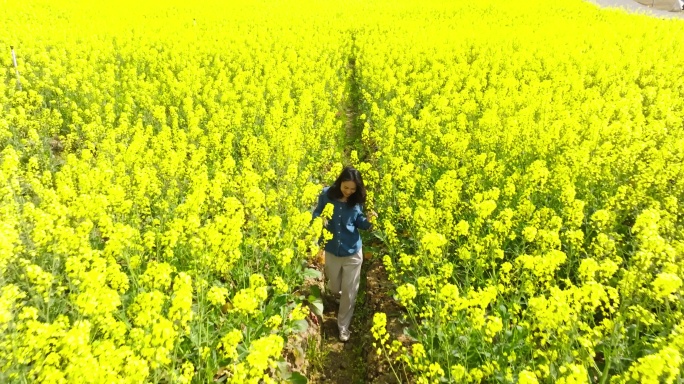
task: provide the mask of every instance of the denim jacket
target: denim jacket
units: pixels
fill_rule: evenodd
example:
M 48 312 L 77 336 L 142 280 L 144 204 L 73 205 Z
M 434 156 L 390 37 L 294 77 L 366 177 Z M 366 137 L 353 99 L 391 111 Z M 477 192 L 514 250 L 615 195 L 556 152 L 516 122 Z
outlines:
M 371 226 L 359 204 L 351 207 L 345 202 L 330 199 L 327 195 L 329 187 L 325 187 L 319 196 L 317 205 L 313 212 L 313 218 L 319 217 L 327 203 L 333 204 L 334 208 L 332 218 L 327 222 L 326 229 L 332 233 L 333 238 L 326 243 L 324 250 L 338 256 L 350 256 L 358 252 L 362 248 L 362 243 L 359 229 L 368 230 Z

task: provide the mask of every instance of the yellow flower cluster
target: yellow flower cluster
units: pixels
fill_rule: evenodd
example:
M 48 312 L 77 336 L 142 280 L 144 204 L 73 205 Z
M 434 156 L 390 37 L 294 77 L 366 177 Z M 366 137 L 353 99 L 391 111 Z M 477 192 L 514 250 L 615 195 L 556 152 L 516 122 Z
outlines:
M 277 360 L 284 346 L 284 341 L 282 337 L 278 335 L 269 335 L 251 342 L 245 361 L 234 365 L 231 378 L 229 382 L 235 384 L 247 383 L 254 384 L 264 383 L 271 384 L 277 383 L 265 371 L 269 368 L 275 368 Z
M 224 335 L 221 340 L 221 347 L 223 351 L 225 357 L 231 359 L 236 359 L 238 356 L 237 349 L 238 345 L 243 339 L 243 334 L 238 330 L 233 329 Z
M 304 306 L 300 303 L 298 303 L 292 310 L 289 317 L 294 322 L 299 321 L 304 319 L 308 316 L 310 312 L 308 308 Z
M 373 320 L 373 324 L 371 332 L 376 342 L 372 345 L 377 348 L 377 354 L 380 355 L 383 353 L 383 347 L 386 347 L 387 342 L 389 339 L 389 335 L 386 329 L 387 322 L 386 313 L 379 312 L 374 314 Z
M 260 307 L 268 295 L 267 287 L 263 276 L 259 274 L 255 274 L 249 277 L 249 287 L 239 290 L 232 299 L 233 307 L 233 311 L 247 315 L 255 315 L 260 313 Z
M 214 305 L 221 306 L 225 303 L 227 298 L 229 294 L 227 289 L 222 287 L 216 286 L 212 286 L 207 293 L 207 299 L 210 303 Z

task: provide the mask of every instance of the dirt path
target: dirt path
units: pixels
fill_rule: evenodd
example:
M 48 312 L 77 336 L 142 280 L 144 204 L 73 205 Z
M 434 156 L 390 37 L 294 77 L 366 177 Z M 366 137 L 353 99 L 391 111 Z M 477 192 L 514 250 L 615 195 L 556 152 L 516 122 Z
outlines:
M 325 298 L 323 315 L 320 327 L 320 344 L 317 352 L 310 363 L 312 369 L 308 376 L 311 383 L 358 384 L 366 383 L 383 384 L 392 384 L 411 381 L 403 376 L 398 379 L 391 370 L 386 361 L 375 353 L 371 331 L 373 324 L 373 314 L 377 312 L 387 313 L 388 323 L 387 328 L 392 337 L 408 344 L 408 340 L 403 334 L 403 326 L 400 321 L 401 309 L 389 295 L 392 288 L 382 262 L 383 246 L 376 243 L 372 245 L 365 245 L 365 257 L 362 269 L 362 278 L 351 327 L 351 338 L 345 343 L 339 341 L 337 323 L 337 303 Z
M 345 117 L 344 122 L 346 136 L 344 142 L 344 149 L 345 159 L 349 160 L 352 150 L 357 150 L 358 156 L 362 162 L 366 157 L 365 149 L 362 142 L 361 137 L 363 129 L 363 122 L 359 121 L 361 98 L 362 98 L 359 84 L 355 57 L 353 52 L 348 61 L 348 69 L 350 72 L 350 77 L 347 86 L 347 94 L 349 95 L 342 108 Z M 352 45 L 355 45 L 355 38 L 352 34 Z
M 324 383 L 347 384 L 366 383 L 366 365 L 364 359 L 365 341 L 364 336 L 368 331 L 364 326 L 364 321 L 367 317 L 365 306 L 366 299 L 365 278 L 367 268 L 365 264 L 362 271 L 362 280 L 354 315 L 350 329 L 351 333 L 350 339 L 345 343 L 339 341 L 337 322 L 337 305 L 333 300 L 324 299 L 324 309 L 321 327 L 321 345 L 319 355 L 320 362 L 314 366 L 315 370 L 309 375 L 310 383 Z
M 661 0 L 656 0 L 652 1 L 648 0 L 642 0 L 638 2 L 634 0 L 585 0 L 589 2 L 605 8 L 620 8 L 631 13 L 640 13 L 659 18 L 684 18 L 684 12 L 671 12 L 657 8 L 665 4 L 665 1 Z M 643 4 L 641 3 L 650 4 L 655 4 L 655 8 Z
M 324 309 L 320 327 L 321 336 L 319 349 L 314 357 L 317 361 L 313 366 L 313 370 L 309 376 L 309 382 L 314 383 L 334 383 L 345 384 L 366 383 L 367 367 L 365 360 L 366 351 L 369 344 L 367 337 L 370 333 L 370 326 L 368 326 L 368 318 L 373 316 L 366 310 L 368 262 L 364 261 L 362 268 L 360 287 L 356 302 L 355 311 L 350 328 L 351 334 L 350 339 L 345 343 L 339 341 L 339 334 L 337 324 L 337 312 L 338 304 L 324 296 Z M 357 149 L 359 158 L 363 158 L 361 138 L 361 132 L 364 127 L 358 123 L 360 95 L 356 71 L 356 61 L 353 54 L 348 60 L 348 68 L 350 76 L 347 86 L 348 99 L 344 101 L 338 116 L 342 118 L 345 129 L 345 136 L 342 141 L 344 146 L 343 150 L 345 159 L 348 163 L 353 149 Z M 323 271 L 322 264 L 318 269 Z M 364 247 L 367 253 L 368 248 Z
M 309 374 L 309 383 L 334 383 L 345 384 L 368 383 L 385 384 L 397 382 L 383 361 L 376 356 L 371 330 L 373 323 L 373 316 L 376 311 L 398 313 L 398 309 L 389 294 L 391 288 L 382 264 L 384 246 L 364 233 L 364 262 L 362 267 L 360 287 L 356 302 L 355 311 L 350 328 L 351 334 L 350 338 L 346 343 L 340 342 L 337 324 L 337 303 L 324 297 L 324 309 L 320 327 L 320 344 L 312 362 L 312 370 Z M 360 161 L 364 161 L 368 154 L 361 140 L 363 124 L 359 119 L 361 98 L 356 69 L 356 60 L 353 54 L 348 60 L 350 75 L 347 91 L 348 98 L 341 107 L 339 117 L 342 117 L 345 129 L 344 146 L 344 158 L 349 163 L 352 150 L 356 150 Z M 324 267 L 319 265 L 318 269 L 322 271 Z

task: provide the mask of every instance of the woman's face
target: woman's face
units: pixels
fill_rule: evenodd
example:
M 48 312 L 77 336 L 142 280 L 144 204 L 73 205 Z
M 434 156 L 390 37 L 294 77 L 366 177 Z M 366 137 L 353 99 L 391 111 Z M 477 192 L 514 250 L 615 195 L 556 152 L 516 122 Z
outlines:
M 351 181 L 343 181 L 341 184 L 340 188 L 343 195 L 345 199 L 349 197 L 355 193 L 356 189 L 356 184 L 355 182 L 350 180 Z

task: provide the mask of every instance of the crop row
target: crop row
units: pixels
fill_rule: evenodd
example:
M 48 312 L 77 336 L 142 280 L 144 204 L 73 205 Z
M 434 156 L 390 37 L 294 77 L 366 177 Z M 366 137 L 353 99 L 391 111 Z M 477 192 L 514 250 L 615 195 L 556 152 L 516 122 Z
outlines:
M 684 96 L 683 69 L 684 49 L 672 40 L 652 38 L 664 34 L 682 34 L 683 24 L 601 10 L 581 1 L 557 3 L 521 1 L 498 3 L 485 1 L 474 4 L 428 3 L 388 13 L 355 35 L 364 124 L 364 142 L 377 174 L 375 204 L 380 214 L 383 241 L 390 247 L 384 262 L 396 287 L 395 299 L 403 305 L 410 343 L 392 340 L 385 330 L 386 316 L 378 313 L 374 328 L 377 350 L 391 362 L 400 379 L 421 382 L 647 382 L 651 383 L 680 381 L 684 348 L 683 300 L 684 213 Z

